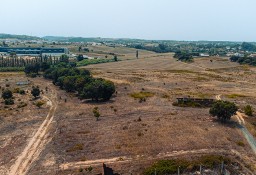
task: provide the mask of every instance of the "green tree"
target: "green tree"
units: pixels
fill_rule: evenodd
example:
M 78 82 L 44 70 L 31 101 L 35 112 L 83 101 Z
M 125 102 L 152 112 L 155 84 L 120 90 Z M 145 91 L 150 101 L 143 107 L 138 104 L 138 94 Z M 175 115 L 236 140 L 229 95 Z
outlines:
M 40 65 L 41 71 L 44 71 L 50 68 L 50 64 L 46 62 L 42 62 Z
M 215 116 L 220 120 L 223 122 L 228 121 L 226 120 L 230 120 L 231 116 L 235 115 L 238 109 L 238 108 L 234 103 L 226 101 L 218 101 L 214 103 L 209 112 L 214 118 Z
M 89 99 L 87 98 L 91 98 L 93 102 L 94 101 L 105 100 L 109 100 L 114 92 L 115 92 L 115 87 L 113 82 L 101 79 L 94 79 L 93 81 L 85 85 L 84 90 L 83 88 L 82 98 Z
M 36 97 L 40 96 L 40 90 L 38 86 L 36 87 L 33 86 L 31 92 L 31 94 L 35 97 L 33 98 L 38 98 Z
M 246 105 L 244 108 L 244 110 L 245 114 L 249 116 L 253 116 L 253 109 L 251 105 Z
M 61 55 L 60 60 L 60 62 L 69 63 L 69 57 L 65 54 L 63 55 Z
M 63 88 L 68 92 L 73 92 L 77 89 L 75 87 L 76 77 L 74 76 L 68 76 L 64 78 L 63 81 Z
M 7 99 L 4 100 L 5 105 L 13 105 L 14 104 L 14 100 L 11 98 Z
M 93 110 L 93 114 L 96 119 L 96 121 L 98 121 L 100 116 L 101 116 L 99 112 L 98 107 L 95 107 Z
M 118 59 L 116 55 L 114 55 L 114 61 L 118 61 Z
M 84 56 L 81 54 L 80 53 L 77 57 L 77 61 L 81 61 L 84 60 Z
M 38 74 L 38 73 L 40 69 L 40 64 L 36 63 L 34 64 L 30 64 L 25 66 L 24 72 L 28 75 L 29 74 L 34 73 Z
M 11 92 L 9 89 L 7 89 L 2 92 L 2 97 L 4 100 L 9 99 L 11 99 L 13 96 L 12 90 Z

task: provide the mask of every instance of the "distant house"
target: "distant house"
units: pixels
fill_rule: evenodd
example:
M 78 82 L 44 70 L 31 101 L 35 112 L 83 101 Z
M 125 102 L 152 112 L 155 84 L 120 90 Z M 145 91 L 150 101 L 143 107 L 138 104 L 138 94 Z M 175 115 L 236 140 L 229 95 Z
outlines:
M 210 55 L 206 53 L 200 53 L 200 56 L 203 57 L 209 57 Z
M 244 57 L 244 54 L 239 53 L 235 53 L 234 56 L 240 57 Z

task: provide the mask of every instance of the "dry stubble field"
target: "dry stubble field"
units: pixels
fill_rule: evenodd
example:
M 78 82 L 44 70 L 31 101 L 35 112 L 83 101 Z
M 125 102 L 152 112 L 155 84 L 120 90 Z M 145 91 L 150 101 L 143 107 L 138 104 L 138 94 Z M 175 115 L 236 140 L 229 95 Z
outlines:
M 139 174 L 143 172 L 145 166 L 157 159 L 169 157 L 174 153 L 189 156 L 198 152 L 202 154 L 212 153 L 221 154 L 232 154 L 236 151 L 236 156 L 243 158 L 246 163 L 252 165 L 256 162 L 255 156 L 247 142 L 235 124 L 236 120 L 227 125 L 220 124 L 209 116 L 209 109 L 187 108 L 176 107 L 172 105 L 176 98 L 187 96 L 206 98 L 213 98 L 217 95 L 222 95 L 223 99 L 234 101 L 242 108 L 246 103 L 256 107 L 255 92 L 255 73 L 256 69 L 237 65 L 236 63 L 230 63 L 227 59 L 211 58 L 213 62 L 205 58 L 198 58 L 192 63 L 182 63 L 172 58 L 172 54 L 165 54 L 157 57 L 96 65 L 92 65 L 83 68 L 91 70 L 94 76 L 112 80 L 116 84 L 117 92 L 110 102 L 100 103 L 81 102 L 72 94 L 67 94 L 52 87 L 58 94 L 59 105 L 50 131 L 51 140 L 46 146 L 27 174 L 68 174 L 72 173 L 77 174 L 80 167 L 88 167 L 90 162 L 100 159 L 114 160 L 110 165 L 116 172 L 124 174 Z M 153 96 L 146 98 L 145 102 L 140 103 L 138 99 L 134 99 L 130 94 L 143 91 L 148 92 Z M 92 113 L 93 107 L 98 107 L 101 115 L 100 120 L 96 121 Z M 100 173 L 100 164 L 92 164 L 93 174 Z M 49 81 L 41 79 L 34 80 L 45 83 Z M 240 96 L 229 98 L 231 94 L 239 94 Z M 238 142 L 243 142 L 246 146 L 239 146 Z

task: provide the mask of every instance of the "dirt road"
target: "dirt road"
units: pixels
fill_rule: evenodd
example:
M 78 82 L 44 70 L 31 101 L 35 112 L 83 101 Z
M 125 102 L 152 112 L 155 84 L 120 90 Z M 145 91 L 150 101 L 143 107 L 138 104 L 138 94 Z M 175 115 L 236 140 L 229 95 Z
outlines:
M 60 167 L 61 170 L 76 169 L 83 167 L 90 166 L 101 166 L 103 162 L 104 163 L 109 165 L 110 164 L 122 163 L 136 161 L 136 160 L 139 161 L 141 157 L 139 156 L 135 157 L 137 158 L 119 157 L 118 157 L 107 159 L 101 159 L 85 161 L 77 162 L 73 162 L 61 164 Z M 237 156 L 237 157 L 241 158 L 245 156 L 246 155 L 242 155 L 238 152 L 234 150 L 216 149 L 200 149 L 196 150 L 192 150 L 184 151 L 185 150 L 169 152 L 165 153 L 160 153 L 155 157 L 148 157 L 147 160 L 161 159 L 165 158 L 176 157 L 185 155 L 198 154 L 224 154 L 229 153 L 229 155 Z
M 240 129 L 247 141 L 251 147 L 254 153 L 256 154 L 256 141 L 253 136 L 248 130 L 245 126 L 245 121 L 243 117 L 243 114 L 241 112 L 237 112 L 235 116 L 237 118 L 238 122 L 238 124 L 237 124 L 239 129 Z M 221 95 L 217 95 L 216 98 L 217 100 L 221 100 Z
M 33 163 L 35 161 L 47 142 L 47 136 L 50 125 L 54 117 L 55 112 L 57 108 L 56 96 L 52 97 L 52 99 L 47 98 L 49 97 L 44 96 L 43 98 L 47 100 L 48 105 L 50 105 L 50 109 L 48 115 L 35 134 L 31 139 L 23 151 L 17 159 L 15 163 L 11 168 L 9 174 L 10 175 L 25 175 Z

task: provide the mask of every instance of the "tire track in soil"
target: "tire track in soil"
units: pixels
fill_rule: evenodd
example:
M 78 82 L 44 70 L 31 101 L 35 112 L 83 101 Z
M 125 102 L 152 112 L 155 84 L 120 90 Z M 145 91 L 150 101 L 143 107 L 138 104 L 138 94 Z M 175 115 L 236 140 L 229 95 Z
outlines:
M 55 101 L 50 100 L 48 97 L 44 96 L 43 98 L 47 99 L 51 107 L 46 118 L 39 128 L 35 134 L 31 139 L 23 151 L 20 155 L 15 162 L 15 163 L 11 168 L 9 174 L 10 175 L 26 175 L 27 172 L 40 153 L 47 142 L 47 134 L 54 117 L 55 112 L 57 108 L 56 97 L 55 95 L 54 100 Z

